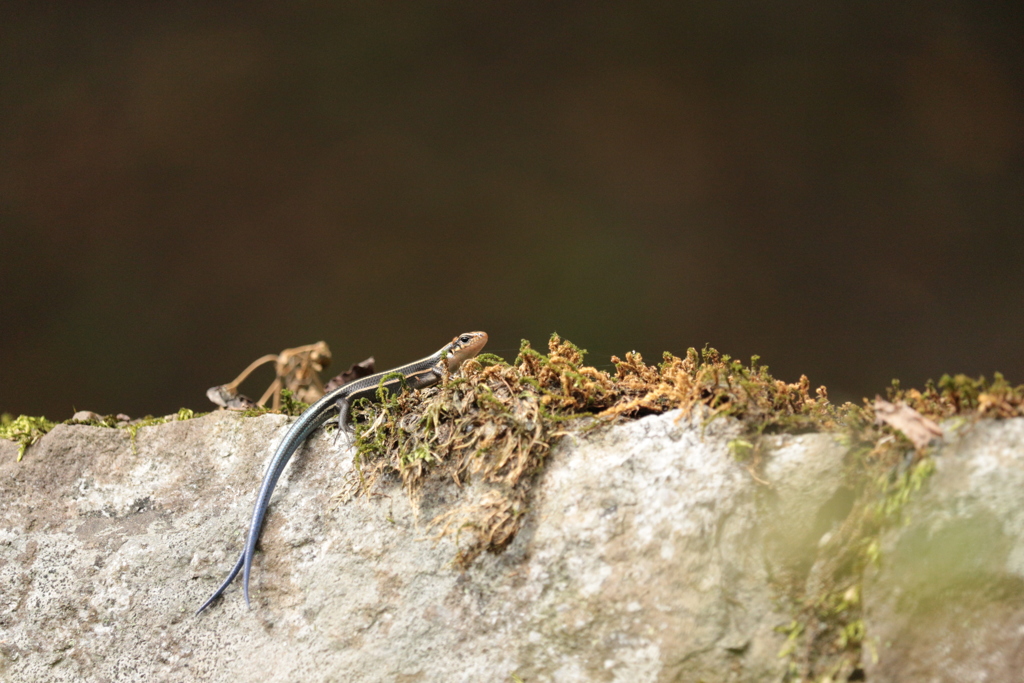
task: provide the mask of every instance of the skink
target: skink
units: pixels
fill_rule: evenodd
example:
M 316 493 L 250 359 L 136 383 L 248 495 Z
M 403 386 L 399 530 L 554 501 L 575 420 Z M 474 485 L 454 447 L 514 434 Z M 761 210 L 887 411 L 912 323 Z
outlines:
M 249 603 L 249 582 L 253 558 L 272 493 L 283 470 L 290 458 L 314 430 L 336 417 L 340 429 L 347 428 L 349 412 L 352 403 L 361 398 L 376 399 L 380 388 L 396 393 L 405 386 L 411 389 L 425 388 L 441 380 L 446 371 L 455 372 L 467 360 L 476 356 L 486 344 L 489 336 L 484 332 L 470 332 L 458 336 L 432 355 L 388 371 L 364 377 L 344 385 L 325 395 L 301 414 L 287 432 L 271 460 L 261 485 L 250 524 L 246 544 L 237 562 L 223 583 L 197 611 L 197 616 L 219 597 L 242 570 L 243 588 L 247 607 Z

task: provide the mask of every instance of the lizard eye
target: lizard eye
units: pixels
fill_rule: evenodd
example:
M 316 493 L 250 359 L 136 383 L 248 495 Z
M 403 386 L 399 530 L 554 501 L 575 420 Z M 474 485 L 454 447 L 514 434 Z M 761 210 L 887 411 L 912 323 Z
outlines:
M 467 343 L 471 340 L 470 339 L 469 335 L 464 335 L 460 336 L 458 341 L 463 344 Z

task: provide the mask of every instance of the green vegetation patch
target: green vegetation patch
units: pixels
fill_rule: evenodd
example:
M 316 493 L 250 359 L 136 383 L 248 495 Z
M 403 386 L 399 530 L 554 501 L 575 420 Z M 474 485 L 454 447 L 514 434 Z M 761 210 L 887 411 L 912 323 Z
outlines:
M 19 450 L 17 460 L 21 460 L 28 446 L 36 443 L 56 425 L 43 417 L 33 417 L 21 415 L 16 418 L 9 414 L 5 413 L 0 418 L 0 438 L 11 440 L 19 443 Z
M 295 398 L 294 392 L 286 388 L 281 390 L 280 395 L 281 404 L 280 409 L 281 413 L 292 416 L 299 416 L 309 408 L 310 404 L 306 403 Z
M 20 462 L 27 448 L 35 443 L 58 424 L 81 425 L 125 430 L 129 435 L 133 453 L 137 452 L 136 447 L 136 437 L 139 430 L 143 427 L 161 424 L 172 421 L 183 421 L 203 416 L 209 413 L 199 413 L 187 408 L 181 408 L 175 415 L 167 417 L 154 417 L 150 415 L 134 420 L 119 419 L 116 415 L 96 416 L 92 419 L 82 420 L 68 419 L 61 423 L 54 423 L 42 417 L 32 417 L 23 415 L 15 418 L 9 414 L 0 415 L 0 438 L 11 440 L 20 443 L 18 459 Z

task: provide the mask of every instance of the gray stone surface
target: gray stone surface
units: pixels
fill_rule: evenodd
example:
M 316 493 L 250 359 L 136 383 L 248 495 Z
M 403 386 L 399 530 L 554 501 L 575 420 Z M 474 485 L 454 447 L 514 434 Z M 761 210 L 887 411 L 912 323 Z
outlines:
M 453 540 L 432 541 L 426 521 L 477 492 L 442 481 L 433 482 L 413 505 L 399 485 L 383 485 L 372 498 L 341 496 L 354 467 L 344 444 L 318 434 L 289 467 L 275 496 L 255 568 L 253 609 L 247 611 L 237 586 L 199 618 L 192 615 L 236 560 L 264 465 L 289 421 L 279 415 L 248 419 L 224 412 L 139 430 L 135 453 L 125 431 L 60 425 L 16 463 L 16 446 L 0 441 L 0 679 L 15 681 L 511 681 L 513 672 L 527 683 L 589 681 L 757 681 L 778 679 L 785 664 L 777 656 L 783 637 L 772 629 L 792 618 L 770 589 L 768 575 L 778 567 L 798 567 L 826 529 L 821 518 L 841 487 L 843 448 L 829 435 L 776 437 L 764 474 L 772 488 L 759 484 L 728 450 L 739 424 L 719 419 L 704 427 L 673 412 L 563 439 L 538 482 L 524 528 L 505 553 L 483 556 L 465 573 L 452 568 Z M 977 425 L 965 441 L 949 446 L 962 474 L 939 467 L 960 502 L 937 516 L 955 527 L 958 509 L 978 511 L 970 515 L 1000 550 L 977 544 L 983 562 L 1001 561 L 1006 577 L 1019 577 L 1024 552 L 1018 548 L 1022 525 L 1019 504 L 1024 420 Z M 890 584 L 880 574 L 870 595 L 872 627 L 898 643 L 905 613 L 885 611 L 894 599 L 877 586 Z M 1016 628 L 1021 611 L 1011 601 L 997 623 Z M 888 669 L 895 646 L 880 651 L 879 676 Z M 900 551 L 911 528 L 895 531 L 892 554 Z M 1020 651 L 1021 635 L 1006 636 Z
M 883 535 L 881 566 L 867 575 L 864 590 L 865 621 L 872 646 L 865 650 L 865 668 L 870 682 L 918 681 L 959 683 L 1024 681 L 1024 419 L 966 425 L 935 460 L 936 470 L 926 489 L 911 502 L 905 513 L 906 524 Z

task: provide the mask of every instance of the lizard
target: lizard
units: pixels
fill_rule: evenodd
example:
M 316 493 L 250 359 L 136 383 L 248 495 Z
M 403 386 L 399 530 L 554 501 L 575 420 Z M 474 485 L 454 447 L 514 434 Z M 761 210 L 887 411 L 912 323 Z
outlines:
M 248 531 L 246 543 L 235 565 L 221 585 L 195 613 L 200 614 L 215 601 L 242 571 L 243 577 L 243 589 L 246 605 L 250 606 L 249 583 L 253 558 L 272 494 L 280 476 L 289 459 L 315 430 L 336 417 L 339 431 L 347 429 L 351 405 L 357 400 L 364 398 L 374 400 L 380 391 L 397 392 L 406 387 L 413 389 L 425 388 L 439 382 L 446 374 L 457 371 L 465 361 L 476 356 L 486 344 L 488 337 L 487 333 L 478 331 L 461 334 L 433 354 L 399 367 L 352 381 L 326 394 L 304 411 L 288 430 L 276 450 L 265 473 L 257 498 Z

